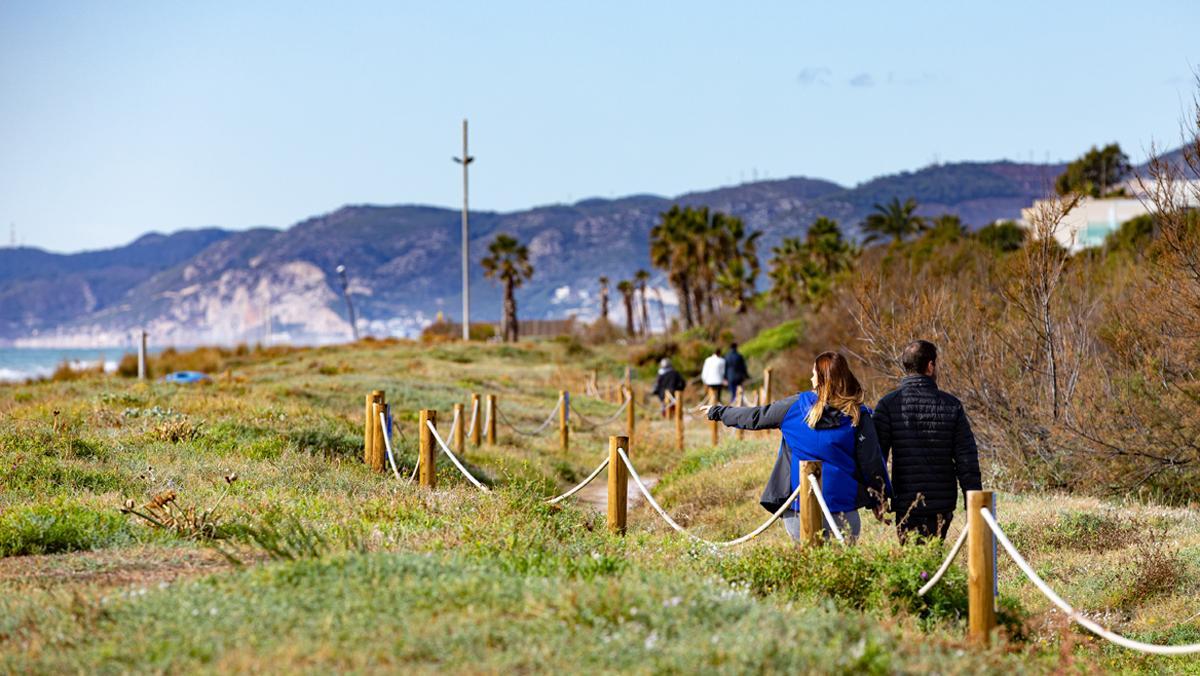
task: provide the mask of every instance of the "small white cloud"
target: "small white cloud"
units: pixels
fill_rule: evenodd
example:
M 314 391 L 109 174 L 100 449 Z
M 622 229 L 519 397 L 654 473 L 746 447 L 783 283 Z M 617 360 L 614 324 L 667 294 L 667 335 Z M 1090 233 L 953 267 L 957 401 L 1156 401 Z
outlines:
M 571 289 L 569 285 L 565 285 L 560 287 L 556 288 L 551 302 L 553 304 L 560 304 L 569 300 L 571 293 Z
M 832 72 L 828 67 L 804 67 L 797 75 L 796 79 L 798 84 L 802 86 L 823 85 L 829 85 L 828 79 Z
M 863 88 L 875 86 L 874 80 L 870 74 L 863 72 L 865 73 L 860 73 L 851 78 L 848 82 L 850 86 Z

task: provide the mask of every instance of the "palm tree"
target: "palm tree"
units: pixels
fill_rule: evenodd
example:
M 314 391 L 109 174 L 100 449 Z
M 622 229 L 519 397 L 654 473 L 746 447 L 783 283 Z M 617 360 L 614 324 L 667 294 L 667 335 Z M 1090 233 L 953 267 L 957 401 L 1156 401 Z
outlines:
M 622 294 L 625 308 L 626 320 L 626 332 L 631 338 L 634 334 L 634 325 L 633 298 L 635 287 L 631 281 L 627 280 L 623 280 L 618 283 L 617 287 L 618 291 Z
M 819 261 L 824 272 L 827 276 L 831 276 L 848 268 L 855 248 L 844 239 L 837 221 L 824 217 L 818 217 L 809 227 L 806 234 L 804 243 L 813 257 Z
M 488 255 L 481 261 L 485 277 L 499 281 L 503 284 L 504 292 L 502 323 L 502 334 L 505 341 L 517 342 L 519 335 L 516 304 L 514 291 L 533 275 L 533 268 L 529 261 L 528 248 L 512 236 L 501 233 L 491 243 L 488 248 Z
M 609 308 L 609 279 L 605 276 L 599 276 L 600 292 L 600 301 L 601 305 L 600 314 L 601 319 L 606 323 L 608 322 Z
M 926 229 L 925 219 L 915 214 L 918 207 L 916 200 L 910 197 L 902 204 L 898 198 L 894 197 L 885 205 L 875 204 L 873 213 L 869 214 L 860 226 L 865 233 L 864 242 L 869 243 L 888 238 L 898 244 L 906 237 Z
M 647 287 L 647 283 L 650 278 L 650 274 L 645 269 L 639 269 L 634 275 L 640 300 L 641 318 L 641 327 L 643 335 L 648 335 L 649 331 L 649 323 L 648 302 L 646 294 Z
M 668 211 L 661 214 L 660 221 L 650 231 L 650 258 L 653 265 L 667 273 L 669 283 L 675 288 L 686 328 L 692 328 L 695 324 L 693 309 L 693 270 L 696 259 L 693 239 L 688 231 L 687 220 L 691 218 L 691 209 L 682 209 L 677 205 L 673 205 Z

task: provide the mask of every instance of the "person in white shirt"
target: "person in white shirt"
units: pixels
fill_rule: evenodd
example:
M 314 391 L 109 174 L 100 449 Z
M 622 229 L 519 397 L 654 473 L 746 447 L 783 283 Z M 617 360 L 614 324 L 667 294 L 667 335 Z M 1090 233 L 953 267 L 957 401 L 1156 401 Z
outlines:
M 725 361 L 721 356 L 718 350 L 714 349 L 713 354 L 706 358 L 702 366 L 701 377 L 702 382 L 711 392 L 715 389 L 714 399 L 709 403 L 714 404 L 720 403 L 721 391 L 726 383 L 725 378 L 725 369 L 726 365 Z

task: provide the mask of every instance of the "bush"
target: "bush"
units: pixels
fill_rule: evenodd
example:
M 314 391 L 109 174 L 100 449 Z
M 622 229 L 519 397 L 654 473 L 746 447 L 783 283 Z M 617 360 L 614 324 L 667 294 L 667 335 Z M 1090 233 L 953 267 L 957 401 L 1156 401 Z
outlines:
M 759 358 L 774 355 L 796 346 L 799 342 L 804 325 L 802 321 L 797 319 L 788 321 L 762 331 L 741 346 L 740 351 L 747 357 Z
M 0 515 L 0 556 L 43 554 L 96 549 L 128 542 L 133 537 L 128 525 L 116 512 L 99 512 L 77 504 L 58 502 L 15 509 Z

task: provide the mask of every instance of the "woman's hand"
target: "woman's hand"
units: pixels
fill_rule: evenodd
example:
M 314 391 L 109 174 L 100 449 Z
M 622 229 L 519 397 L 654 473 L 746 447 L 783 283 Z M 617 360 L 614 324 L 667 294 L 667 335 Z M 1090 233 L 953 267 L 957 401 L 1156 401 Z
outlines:
M 712 405 L 704 404 L 700 404 L 695 407 L 694 410 L 695 411 L 702 414 L 707 420 L 709 411 L 712 407 Z

